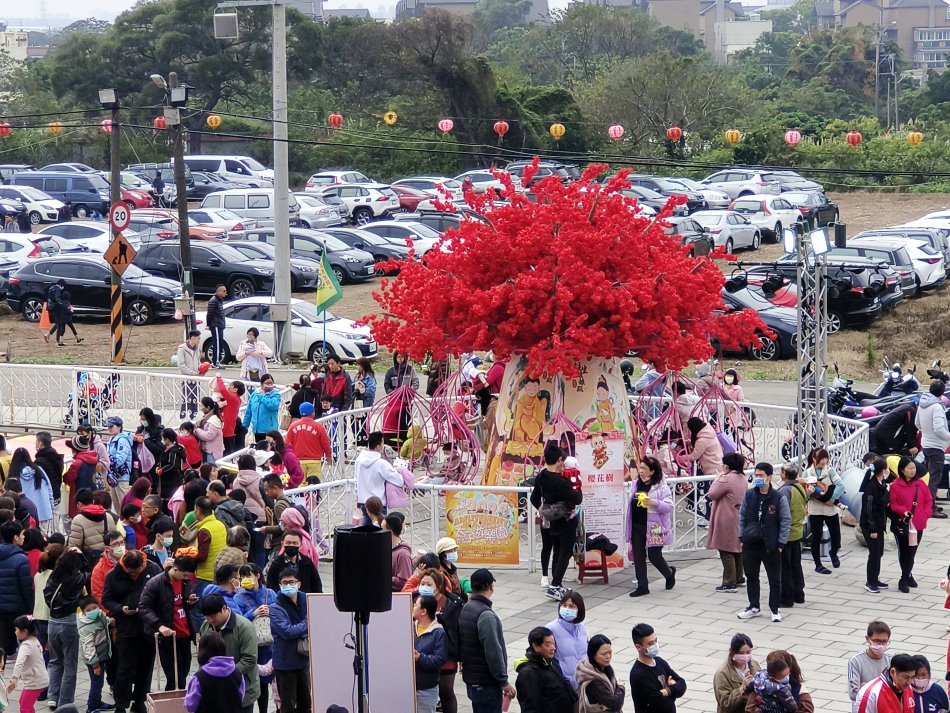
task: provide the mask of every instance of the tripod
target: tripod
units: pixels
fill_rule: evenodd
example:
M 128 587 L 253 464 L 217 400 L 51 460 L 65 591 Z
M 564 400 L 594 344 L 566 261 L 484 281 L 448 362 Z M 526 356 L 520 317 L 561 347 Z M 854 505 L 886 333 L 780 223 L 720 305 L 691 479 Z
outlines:
M 367 625 L 369 620 L 370 612 L 354 612 L 354 621 L 356 630 L 355 643 L 355 651 L 353 663 L 354 676 L 356 677 L 358 698 L 357 703 L 357 713 L 367 713 L 369 706 L 369 685 L 368 670 L 366 664 Z

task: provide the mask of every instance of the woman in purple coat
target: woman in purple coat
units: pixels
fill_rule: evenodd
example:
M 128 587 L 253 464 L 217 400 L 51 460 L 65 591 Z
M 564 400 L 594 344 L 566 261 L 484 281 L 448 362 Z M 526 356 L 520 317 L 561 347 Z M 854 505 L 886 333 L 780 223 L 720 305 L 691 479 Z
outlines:
M 715 589 L 718 593 L 735 593 L 739 584 L 745 582 L 742 561 L 742 548 L 739 539 L 739 516 L 741 505 L 749 484 L 744 472 L 745 458 L 739 452 L 723 456 L 722 461 L 728 472 L 719 475 L 711 482 L 707 495 L 712 503 L 706 548 L 719 551 L 723 567 L 723 575 L 722 584 Z
M 628 506 L 628 516 L 626 520 L 625 532 L 635 569 L 637 589 L 628 596 L 637 597 L 649 594 L 649 586 L 646 563 L 648 559 L 665 578 L 667 591 L 675 586 L 675 567 L 670 567 L 663 558 L 662 547 L 673 543 L 672 522 L 673 499 L 672 492 L 664 480 L 660 463 L 655 457 L 646 456 L 637 465 L 638 476 L 634 481 Z

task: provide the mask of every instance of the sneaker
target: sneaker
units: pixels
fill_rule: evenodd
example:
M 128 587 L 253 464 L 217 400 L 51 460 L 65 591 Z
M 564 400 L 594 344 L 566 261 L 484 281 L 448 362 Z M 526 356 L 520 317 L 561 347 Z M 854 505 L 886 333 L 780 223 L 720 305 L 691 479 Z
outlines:
M 742 587 L 746 586 L 746 579 L 744 578 L 740 578 L 742 579 L 737 580 L 737 586 Z
M 837 555 L 838 554 L 831 554 L 830 557 L 831 562 L 833 567 L 835 568 L 839 568 L 840 566 L 840 560 Z
M 917 582 L 912 575 L 908 575 L 906 579 L 908 585 L 912 588 L 916 588 L 918 587 L 918 583 Z
M 56 701 L 52 700 L 47 700 L 47 704 L 50 709 L 54 709 L 58 706 L 57 705 Z
M 649 594 L 649 589 L 641 589 L 639 588 L 629 593 L 628 597 L 637 597 L 644 596 Z
M 741 611 L 737 613 L 737 618 L 741 620 L 747 620 L 761 615 L 761 612 L 759 608 L 753 607 L 750 606 Z
M 869 584 L 865 584 L 865 590 L 871 593 L 880 594 L 880 590 L 877 585 L 868 583 Z
M 778 611 L 771 611 L 771 621 L 774 623 L 780 623 L 782 620 L 782 614 Z
M 724 585 L 717 586 L 714 590 L 718 593 L 737 593 L 738 588 L 736 584 L 722 584 Z
M 563 590 L 559 587 L 555 587 L 551 586 L 546 589 L 545 594 L 546 597 L 559 601 L 561 600 Z
M 98 708 L 98 710 L 112 710 L 116 707 L 114 706 L 116 705 L 104 702 L 101 702 Z
M 545 576 L 541 576 L 540 580 L 540 584 L 541 588 L 546 589 L 550 587 L 549 577 Z
M 817 565 L 815 569 L 816 572 L 820 574 L 826 575 L 831 574 L 831 571 L 826 568 L 822 565 Z
M 876 585 L 878 589 L 886 589 L 890 586 L 888 584 L 880 581 L 879 580 L 876 584 Z

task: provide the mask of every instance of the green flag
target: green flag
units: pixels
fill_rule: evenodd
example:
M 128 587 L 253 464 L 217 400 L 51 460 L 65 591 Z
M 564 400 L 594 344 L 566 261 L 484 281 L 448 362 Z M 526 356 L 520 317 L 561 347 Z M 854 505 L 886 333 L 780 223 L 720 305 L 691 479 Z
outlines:
M 316 294 L 316 305 L 318 312 L 326 309 L 341 299 L 344 294 L 335 274 L 329 264 L 325 253 L 321 256 L 318 280 L 318 286 Z

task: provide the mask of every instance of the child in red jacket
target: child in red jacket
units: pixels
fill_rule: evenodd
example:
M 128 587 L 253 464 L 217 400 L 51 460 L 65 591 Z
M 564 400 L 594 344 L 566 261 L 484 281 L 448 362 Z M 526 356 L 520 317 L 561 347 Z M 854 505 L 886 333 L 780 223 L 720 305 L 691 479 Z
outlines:
M 573 489 L 577 492 L 582 492 L 582 481 L 578 462 L 575 457 L 567 457 L 564 461 L 564 466 L 562 472 L 562 476 L 571 482 Z
M 199 468 L 203 461 L 202 452 L 198 440 L 194 434 L 195 428 L 194 424 L 186 421 L 179 426 L 179 431 L 178 442 L 184 449 L 187 461 L 190 466 L 195 469 Z

